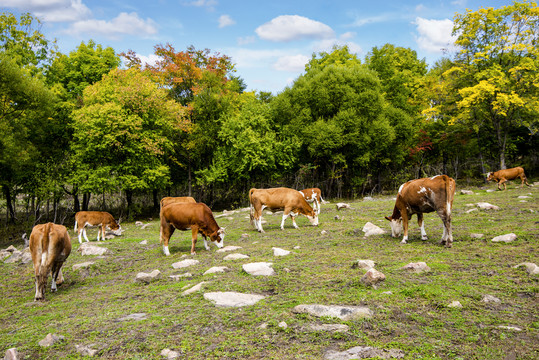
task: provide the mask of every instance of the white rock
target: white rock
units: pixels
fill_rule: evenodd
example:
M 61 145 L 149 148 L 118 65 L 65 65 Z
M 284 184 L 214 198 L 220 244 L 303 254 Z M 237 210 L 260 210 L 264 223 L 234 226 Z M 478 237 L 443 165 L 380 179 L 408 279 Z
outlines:
M 270 276 L 275 275 L 275 270 L 271 267 L 273 263 L 260 262 L 256 262 L 258 263 L 252 263 L 244 264 L 242 267 L 244 271 L 251 275 L 256 276 Z
M 480 233 L 474 233 L 470 234 L 470 237 L 473 239 L 479 239 L 484 237 L 484 234 Z
M 522 196 L 518 196 L 518 199 L 530 199 L 533 197 L 529 196 L 523 195 Z
M 349 204 L 345 203 L 337 203 L 336 205 L 336 209 L 339 210 L 344 208 L 349 209 L 351 208 Z
M 386 278 L 384 274 L 380 272 L 373 268 L 370 268 L 364 275 L 360 280 L 364 285 L 368 286 L 372 286 L 374 287 L 379 283 L 385 280 Z
M 173 275 L 168 276 L 175 281 L 179 281 L 182 278 L 190 277 L 194 276 L 191 273 L 187 272 L 186 273 Z
M 186 259 L 172 264 L 172 267 L 175 269 L 183 268 L 195 265 L 199 263 L 199 261 L 195 259 Z
M 494 296 L 490 295 L 484 295 L 484 296 L 481 301 L 487 303 L 493 302 L 496 303 L 500 303 L 501 301 L 500 299 Z
M 140 221 L 136 221 L 135 224 L 135 226 L 142 226 L 143 224 L 144 223 Z
M 16 250 L 12 252 L 10 257 L 5 260 L 4 263 L 16 263 L 22 260 L 22 252 L 17 250 Z
M 303 328 L 303 330 L 312 331 L 319 331 L 338 332 L 347 332 L 349 331 L 349 327 L 348 325 L 340 324 L 312 324 Z
M 146 320 L 147 318 L 147 314 L 145 313 L 133 313 L 131 314 L 130 314 L 121 318 L 117 319 L 117 321 L 122 321 L 120 322 L 126 321 L 130 321 L 132 320 L 137 321 Z
M 474 208 L 467 210 L 466 213 L 469 213 L 474 212 L 479 210 L 477 208 Z
M 515 331 L 522 331 L 522 329 L 518 327 L 514 326 L 505 326 L 502 325 L 498 326 L 498 328 L 503 329 Z
M 243 248 L 240 246 L 233 246 L 229 245 L 217 250 L 216 252 L 224 252 L 233 251 Z
M 82 256 L 92 255 L 96 255 L 99 256 L 111 253 L 109 249 L 97 246 L 92 244 L 88 242 L 83 242 L 79 247 L 77 251 L 80 251 Z
M 410 263 L 406 265 L 401 269 L 406 270 L 410 270 L 417 273 L 425 271 L 430 271 L 430 267 L 424 262 L 418 262 L 416 263 Z
M 458 301 L 452 301 L 448 306 L 448 307 L 453 308 L 461 308 L 463 307 L 461 303 Z
M 461 194 L 466 195 L 474 195 L 473 191 L 469 190 L 463 190 L 465 189 L 461 190 Z
M 275 247 L 272 248 L 273 252 L 273 255 L 276 256 L 285 256 L 290 254 L 290 251 Z
M 139 244 L 142 245 L 147 245 L 148 241 L 146 240 L 141 241 Z
M 330 350 L 325 353 L 324 358 L 326 360 L 338 360 L 361 359 L 367 359 L 374 358 L 381 359 L 404 358 L 405 354 L 403 350 L 397 349 L 380 349 L 368 346 L 357 346 L 341 352 L 334 350 Z
M 299 245 L 297 245 L 292 248 L 296 250 L 297 250 L 301 248 Z
M 353 263 L 352 268 L 358 268 L 367 270 L 371 268 L 374 268 L 375 264 L 375 262 L 371 260 L 367 260 L 361 259 Z
M 39 340 L 39 345 L 43 347 L 47 347 L 51 346 L 56 343 L 64 340 L 64 336 L 55 334 L 49 333 L 45 338 L 40 341 Z
M 242 254 L 238 253 L 233 253 L 235 254 L 230 254 L 224 257 L 223 260 L 233 260 L 246 259 L 250 257 L 247 255 Z
M 490 209 L 494 210 L 498 210 L 500 209 L 498 206 L 490 204 L 491 203 L 483 202 L 478 202 L 476 205 L 482 210 L 490 210 Z
M 292 309 L 292 313 L 307 313 L 314 316 L 319 317 L 327 316 L 328 317 L 335 317 L 345 321 L 366 318 L 370 318 L 373 316 L 373 312 L 366 307 L 356 306 L 343 306 L 333 305 L 329 306 L 316 304 L 301 304 L 303 305 L 298 305 Z
M 378 235 L 384 234 L 385 232 L 384 230 L 370 222 L 367 222 L 364 226 L 362 230 L 364 233 L 365 231 L 365 236 Z
M 538 275 L 539 273 L 539 265 L 538 267 L 535 263 L 525 262 L 526 263 L 521 263 L 515 266 L 514 267 L 514 268 L 525 267 L 527 272 L 531 275 Z
M 223 307 L 240 307 L 252 305 L 265 298 L 265 296 L 259 295 L 248 294 L 233 292 L 210 292 L 204 294 L 204 298 L 213 302 L 216 306 Z
M 19 360 L 19 354 L 16 348 L 11 348 L 7 350 L 6 349 L 5 357 L 4 355 L 4 360 Z
M 216 266 L 218 267 L 213 267 L 204 272 L 203 275 L 205 275 L 217 273 L 223 273 L 229 270 L 229 268 L 225 266 Z
M 182 294 L 184 296 L 191 294 L 198 291 L 203 287 L 201 286 L 207 282 L 204 282 L 204 281 L 197 284 L 189 289 L 184 291 Z
M 149 283 L 160 278 L 161 272 L 156 269 L 149 273 L 139 272 L 136 276 L 135 280 L 139 282 L 145 283 Z
M 491 193 L 496 191 L 492 189 L 491 189 L 486 190 L 487 193 Z
M 503 242 L 507 243 L 512 242 L 517 239 L 517 235 L 513 233 L 509 233 L 509 234 L 502 235 L 494 237 L 491 241 L 494 242 Z
M 15 251 L 19 251 L 12 245 L 9 246 L 9 247 L 5 249 L 5 251 L 13 253 Z
M 94 264 L 96 262 L 90 261 L 89 262 L 85 262 L 77 264 L 75 264 L 72 266 L 72 270 L 74 271 L 82 269 L 87 268 Z
M 75 345 L 76 351 L 83 356 L 88 356 L 92 357 L 95 356 L 98 352 L 98 350 L 93 349 L 90 347 L 94 345 L 92 344 L 90 345 Z
M 363 198 L 363 201 L 374 201 L 374 198 L 369 196 L 367 196 Z
M 287 329 L 288 327 L 287 323 L 283 321 L 281 321 L 278 325 L 279 328 L 283 329 Z
M 329 233 L 325 230 L 322 230 L 320 234 L 323 236 Z
M 167 348 L 163 349 L 160 354 L 162 356 L 167 358 L 167 360 L 171 360 L 176 359 L 180 357 L 180 353 L 175 351 L 173 351 Z

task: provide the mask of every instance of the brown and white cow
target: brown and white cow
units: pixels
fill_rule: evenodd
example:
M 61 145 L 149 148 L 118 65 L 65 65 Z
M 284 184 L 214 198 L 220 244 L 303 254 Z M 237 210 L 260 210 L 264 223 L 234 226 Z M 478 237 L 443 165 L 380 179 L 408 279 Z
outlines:
M 249 192 L 249 196 L 251 211 L 251 222 L 259 232 L 264 232 L 262 225 L 262 211 L 266 208 L 273 212 L 284 210 L 280 228 L 284 231 L 284 223 L 287 217 L 291 216 L 294 228 L 298 228 L 294 218 L 300 214 L 306 215 L 312 225 L 318 226 L 318 215 L 308 203 L 299 191 L 293 189 L 282 187 L 278 188 L 262 189 L 251 188 Z
M 115 235 L 121 236 L 122 230 L 119 224 L 110 213 L 101 211 L 80 211 L 75 214 L 75 220 L 74 231 L 78 233 L 78 237 L 79 243 L 82 243 L 82 237 L 83 235 L 87 243 L 89 241 L 87 236 L 85 226 L 100 226 L 97 235 L 97 241 L 100 241 L 100 233 L 103 241 L 105 238 L 105 232 L 108 227 Z
M 446 175 L 438 175 L 433 177 L 411 180 L 400 186 L 392 216 L 385 218 L 390 221 L 393 237 L 399 237 L 404 227 L 404 235 L 401 243 L 406 243 L 408 239 L 408 224 L 409 220 L 413 214 L 417 214 L 418 219 L 418 223 L 421 228 L 421 234 L 422 240 L 427 240 L 427 235 L 424 228 L 423 213 L 427 213 L 436 211 L 443 222 L 444 228 L 442 239 L 442 243 L 451 248 L 453 240 L 451 226 L 451 212 L 453 200 L 456 189 L 456 184 L 454 180 Z
M 160 212 L 160 240 L 163 247 L 163 251 L 166 256 L 170 255 L 168 244 L 170 238 L 176 229 L 185 231 L 191 229 L 192 231 L 192 241 L 191 254 L 195 255 L 195 246 L 199 232 L 203 236 L 205 249 L 210 250 L 206 237 L 215 243 L 218 248 L 222 248 L 224 240 L 224 228 L 219 227 L 210 208 L 205 203 L 172 203 L 162 208 Z
M 513 180 L 517 178 L 521 178 L 521 186 L 522 188 L 525 182 L 527 186 L 530 186 L 527 181 L 524 171 L 523 167 L 516 167 L 509 169 L 501 170 L 494 172 L 489 172 L 487 175 L 487 181 L 496 181 L 498 184 L 498 190 L 501 190 L 500 186 L 502 183 L 506 191 L 506 182 L 509 180 Z
M 196 201 L 193 197 L 187 196 L 183 197 L 165 197 L 161 199 L 160 203 L 160 207 L 163 208 L 163 207 L 172 203 L 196 203 Z
M 35 300 L 44 300 L 45 296 L 45 289 L 47 282 L 49 273 L 52 273 L 52 280 L 51 291 L 56 292 L 57 286 L 63 282 L 63 277 L 61 273 L 61 268 L 64 262 L 68 257 L 71 251 L 71 241 L 69 235 L 65 226 L 52 223 L 45 223 L 47 224 L 36 225 L 32 230 L 29 241 L 29 246 L 34 265 L 35 281 L 36 287 Z
M 320 204 L 324 202 L 324 201 L 321 196 L 321 190 L 318 188 L 310 188 L 306 189 L 300 190 L 300 192 L 308 203 L 314 203 L 313 208 L 317 213 L 319 216 L 321 208 Z

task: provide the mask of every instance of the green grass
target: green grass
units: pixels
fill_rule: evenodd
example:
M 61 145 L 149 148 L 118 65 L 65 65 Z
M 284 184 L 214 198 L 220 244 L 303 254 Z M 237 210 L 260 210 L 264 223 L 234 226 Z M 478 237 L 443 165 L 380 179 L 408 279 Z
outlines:
M 429 241 L 421 241 L 416 219 L 412 221 L 408 244 L 402 246 L 399 239 L 391 238 L 388 223 L 383 217 L 391 214 L 394 196 L 377 197 L 374 201 L 349 201 L 353 209 L 337 211 L 334 204 L 323 205 L 319 227 L 311 227 L 305 217 L 298 217 L 299 230 L 293 229 L 288 219 L 283 232 L 279 228 L 281 215 L 265 215 L 264 234 L 255 233 L 243 211 L 216 220 L 228 229 L 224 244 L 243 246 L 239 251 L 250 256 L 248 260 L 224 261 L 225 253 L 204 250 L 202 238 L 197 244 L 197 265 L 184 269 L 173 270 L 171 264 L 190 256 L 190 232 L 176 232 L 170 242 L 171 257 L 164 257 L 159 241 L 159 225 L 156 219 L 144 231 L 130 223 L 123 225 L 127 230 L 122 237 L 99 243 L 113 252 L 103 257 L 80 256 L 78 239 L 72 234 L 73 251 L 64 266 L 65 282 L 55 294 L 47 292 L 45 302 L 33 302 L 34 282 L 31 265 L 0 264 L 0 352 L 15 346 L 24 359 L 81 359 L 74 345 L 92 345 L 104 359 L 161 359 L 160 351 L 166 347 L 179 352 L 184 359 L 322 359 L 327 349 L 344 350 L 359 345 L 403 349 L 407 359 L 503 359 L 514 354 L 516 359 L 535 359 L 539 357 L 539 278 L 512 266 L 524 262 L 539 262 L 539 215 L 538 188 L 515 188 L 514 183 L 507 191 L 488 193 L 483 189 L 473 189 L 476 195 L 456 195 L 453 211 L 453 248 L 447 249 L 438 244 L 442 233 L 441 220 L 433 213 L 424 215 Z M 350 321 L 291 313 L 294 305 L 315 303 L 331 305 L 363 305 L 374 311 L 374 318 Z M 217 308 L 202 297 L 208 291 L 234 291 L 266 295 L 265 299 L 252 306 L 241 308 Z M 388 279 L 376 289 L 364 287 L 359 281 L 365 271 L 351 268 L 356 259 L 372 259 Z M 241 264 L 261 261 L 271 262 L 278 275 L 270 277 L 254 277 L 242 272 Z M 303 330 L 308 324 L 343 323 L 350 327 L 348 332 L 342 333 Z M 162 271 L 161 280 L 145 285 L 134 282 L 136 273 L 155 270 Z M 401 266 L 423 260 L 432 268 L 429 272 L 418 274 L 403 272 Z M 361 229 L 368 220 L 384 228 L 388 234 L 365 238 Z M 466 204 L 484 201 L 500 206 L 501 211 L 479 211 L 468 213 Z M 37 345 L 49 332 L 65 336 L 65 341 L 47 349 Z M 510 232 L 517 234 L 519 239 L 509 244 L 491 243 L 490 238 Z M 182 297 L 185 286 L 192 286 L 206 280 L 201 292 Z M 91 260 L 96 262 L 87 271 L 72 271 L 72 265 Z M 210 275 L 201 275 L 212 266 L 228 266 L 229 272 Z M 147 313 L 147 319 L 138 321 L 118 321 L 131 313 Z M 273 257 L 272 246 L 293 251 L 286 257 Z M 481 298 L 487 294 L 498 297 L 502 303 L 482 303 Z M 192 277 L 174 281 L 168 275 L 192 272 Z M 446 307 L 455 299 L 462 303 L 462 309 Z M 522 204 L 517 196 L 529 194 L 533 197 Z M 470 233 L 484 233 L 483 239 L 471 239 Z M 517 326 L 521 332 L 504 329 L 498 326 Z M 289 327 L 283 330 L 277 325 L 284 320 Z M 89 238 L 95 240 L 95 230 L 89 230 Z

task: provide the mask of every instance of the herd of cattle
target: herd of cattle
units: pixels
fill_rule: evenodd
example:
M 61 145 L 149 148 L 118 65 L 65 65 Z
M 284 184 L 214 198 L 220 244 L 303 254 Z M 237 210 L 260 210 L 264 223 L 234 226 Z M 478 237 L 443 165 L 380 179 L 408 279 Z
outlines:
M 447 247 L 452 247 L 451 212 L 456 186 L 455 180 L 445 175 L 438 175 L 433 177 L 412 180 L 400 185 L 392 215 L 385 218 L 390 221 L 393 238 L 399 236 L 405 230 L 401 243 L 406 243 L 408 236 L 408 222 L 413 214 L 417 214 L 422 239 L 427 240 L 422 214 L 436 211 L 443 223 L 442 243 Z M 192 230 L 191 254 L 195 254 L 195 246 L 198 234 L 203 236 L 205 249 L 209 250 L 207 236 L 219 248 L 223 247 L 225 228 L 219 227 L 209 207 L 203 203 L 197 203 L 193 197 L 166 197 L 161 200 L 160 219 L 160 239 L 165 256 L 170 255 L 168 245 L 170 238 L 175 230 Z M 35 225 L 30 236 L 29 245 L 33 260 L 36 286 L 35 300 L 43 300 L 48 276 L 52 274 L 51 291 L 56 291 L 57 286 L 63 282 L 61 268 L 71 251 L 71 239 L 65 226 L 52 223 Z M 284 211 L 280 227 L 284 230 L 284 222 L 290 215 L 294 227 L 298 228 L 294 218 L 300 214 L 305 215 L 313 226 L 318 225 L 318 216 L 320 212 L 320 205 L 323 201 L 320 189 L 314 188 L 299 191 L 292 189 L 282 187 L 266 189 L 250 189 L 249 194 L 251 224 L 260 232 L 264 232 L 262 225 L 262 211 L 266 209 L 273 212 Z M 83 236 L 88 243 L 85 226 L 99 226 L 97 240 L 104 239 L 106 228 L 118 235 L 122 232 L 120 225 L 109 212 L 95 211 L 81 211 L 76 213 L 74 229 L 81 244 Z M 487 181 L 497 181 L 499 191 L 501 183 L 505 186 L 506 181 L 519 178 L 529 186 L 523 168 L 519 167 L 487 174 Z

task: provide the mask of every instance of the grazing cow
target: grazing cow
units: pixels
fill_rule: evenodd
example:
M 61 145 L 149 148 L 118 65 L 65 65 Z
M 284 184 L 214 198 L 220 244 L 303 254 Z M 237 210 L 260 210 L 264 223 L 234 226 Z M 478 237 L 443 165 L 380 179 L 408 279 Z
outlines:
M 406 243 L 408 239 L 408 222 L 413 214 L 417 214 L 418 219 L 418 223 L 421 228 L 421 232 L 422 240 L 427 240 L 427 235 L 424 228 L 423 217 L 423 213 L 436 211 L 442 220 L 444 227 L 442 238 L 442 243 L 448 247 L 452 247 L 451 212 L 453 200 L 456 189 L 455 180 L 445 175 L 438 175 L 430 178 L 424 178 L 410 181 L 400 186 L 392 216 L 385 218 L 390 221 L 393 237 L 398 237 L 404 228 L 404 235 L 401 243 Z
M 196 201 L 193 197 L 187 196 L 185 197 L 166 197 L 162 198 L 160 204 L 160 208 L 164 208 L 163 207 L 172 203 L 196 203 Z
M 191 254 L 195 255 L 195 246 L 197 239 L 198 233 L 203 234 L 205 250 L 209 250 L 209 246 L 206 237 L 209 237 L 212 242 L 213 240 L 218 248 L 222 248 L 224 240 L 224 228 L 219 227 L 214 217 L 210 208 L 204 203 L 172 203 L 162 208 L 160 212 L 160 240 L 163 247 L 163 251 L 166 256 L 170 255 L 168 247 L 169 240 L 176 229 L 185 231 L 191 229 L 192 231 L 192 241 Z
M 297 190 L 281 187 L 280 188 L 260 189 L 251 188 L 249 192 L 249 196 L 251 211 L 251 222 L 259 232 L 264 232 L 262 225 L 262 212 L 264 207 L 273 212 L 284 210 L 280 228 L 284 231 L 284 222 L 287 217 L 291 216 L 294 228 L 298 228 L 294 218 L 300 214 L 305 215 L 314 226 L 318 226 L 318 215 L 308 203 L 301 193 Z
M 498 190 L 501 190 L 500 186 L 502 183 L 506 191 L 506 181 L 513 180 L 517 178 L 521 178 L 521 186 L 522 188 L 525 182 L 527 186 L 530 186 L 527 181 L 524 171 L 523 167 L 517 167 L 509 169 L 501 170 L 494 172 L 489 172 L 487 175 L 487 181 L 496 181 L 498 184 Z
M 30 235 L 29 246 L 34 265 L 35 281 L 36 287 L 35 300 L 44 300 L 45 296 L 45 289 L 49 273 L 52 273 L 52 280 L 51 291 L 56 292 L 57 286 L 63 282 L 63 277 L 61 273 L 61 268 L 64 262 L 68 257 L 71 251 L 71 241 L 69 235 L 65 226 L 52 223 L 47 223 L 34 226 Z
M 321 196 L 321 190 L 318 188 L 307 188 L 309 189 L 300 190 L 300 192 L 308 203 L 314 203 L 313 208 L 317 213 L 319 216 L 320 212 L 320 204 L 324 202 L 324 201 Z
M 85 227 L 88 226 L 101 226 L 98 230 L 97 237 L 97 241 L 100 241 L 100 233 L 103 241 L 105 238 L 105 232 L 107 227 L 116 235 L 121 236 L 122 230 L 119 224 L 110 213 L 106 212 L 98 211 L 80 211 L 75 214 L 75 220 L 74 231 L 78 233 L 78 237 L 79 243 L 82 243 L 82 237 L 83 235 L 87 243 L 90 240 L 88 240 Z

